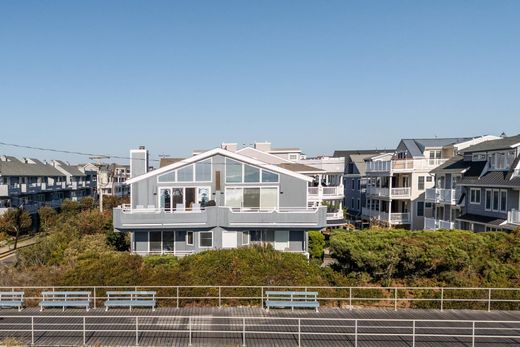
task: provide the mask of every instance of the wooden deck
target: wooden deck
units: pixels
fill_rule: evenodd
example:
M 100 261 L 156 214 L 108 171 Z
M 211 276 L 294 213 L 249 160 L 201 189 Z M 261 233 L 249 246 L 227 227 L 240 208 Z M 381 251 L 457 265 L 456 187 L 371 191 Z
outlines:
M 345 335 L 355 332 L 354 321 L 344 320 L 354 318 L 368 321 L 359 321 L 358 332 L 368 336 L 358 336 L 358 346 L 412 346 L 411 329 L 410 321 L 384 321 L 389 319 L 418 320 L 444 320 L 440 322 L 416 321 L 416 335 L 427 333 L 465 335 L 471 332 L 471 324 L 464 322 L 446 322 L 446 320 L 469 320 L 490 321 L 488 330 L 480 330 L 477 334 L 495 335 L 499 333 L 496 327 L 510 327 L 509 332 L 499 331 L 519 339 L 476 338 L 474 346 L 518 346 L 520 342 L 520 324 L 506 323 L 494 326 L 493 321 L 520 322 L 520 312 L 503 311 L 495 312 L 469 311 L 407 310 L 396 311 L 375 309 L 353 310 L 323 309 L 318 313 L 308 310 L 289 311 L 285 310 L 272 310 L 268 312 L 258 308 L 170 308 L 158 309 L 154 312 L 148 309 L 121 310 L 117 309 L 106 312 L 101 309 L 92 310 L 70 309 L 63 312 L 59 309 L 49 309 L 41 312 L 31 308 L 18 313 L 13 310 L 0 310 L 0 342 L 8 336 L 29 345 L 31 341 L 31 317 L 34 317 L 34 341 L 37 346 L 83 345 L 83 317 L 86 317 L 87 327 L 85 341 L 86 345 L 109 346 L 131 346 L 136 344 L 136 315 L 139 327 L 138 340 L 140 346 L 186 346 L 190 343 L 188 329 L 192 329 L 192 345 L 197 346 L 241 346 L 243 342 L 243 323 L 246 318 L 246 346 L 298 346 L 298 320 L 286 318 L 301 318 L 301 346 L 354 346 L 354 337 Z M 426 337 L 416 336 L 416 346 L 471 346 L 471 337 Z M 393 334 L 393 336 L 376 336 L 377 333 Z M 310 336 L 304 333 L 317 333 Z

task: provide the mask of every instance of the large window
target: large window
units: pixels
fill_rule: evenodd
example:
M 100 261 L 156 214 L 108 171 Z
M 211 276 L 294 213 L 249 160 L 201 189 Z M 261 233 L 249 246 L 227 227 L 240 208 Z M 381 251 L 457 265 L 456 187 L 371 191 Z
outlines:
M 212 166 L 211 159 L 207 159 L 196 163 L 195 166 L 195 170 L 196 174 L 195 181 L 200 182 L 207 182 L 211 181 L 212 171 Z
M 260 169 L 253 167 L 249 165 L 244 165 L 244 182 L 249 183 L 256 183 L 260 182 Z
M 228 159 L 226 159 L 226 182 L 229 183 L 241 183 L 243 179 L 242 164 L 239 162 L 234 160 Z
M 178 170 L 177 174 L 177 178 L 179 182 L 192 182 L 193 180 L 193 166 L 191 165 L 189 165 Z
M 263 170 L 262 171 L 262 182 L 265 183 L 275 183 L 279 181 L 279 177 L 278 174 L 273 173 L 269 171 Z
M 470 191 L 470 203 L 473 204 L 480 204 L 481 202 L 481 189 L 473 188 L 471 188 Z
M 211 158 L 203 160 L 166 173 L 158 176 L 158 182 L 210 182 L 212 179 L 212 160 Z
M 149 242 L 150 252 L 154 252 L 159 253 L 161 252 L 161 243 L 162 239 L 161 232 L 159 231 L 157 232 L 150 232 L 149 236 L 150 238 Z
M 420 201 L 418 202 L 417 203 L 417 216 L 419 217 L 423 217 L 424 215 L 424 202 Z
M 226 183 L 275 183 L 279 181 L 279 175 L 275 173 L 262 169 L 246 164 L 227 158 L 226 161 Z
M 209 248 L 213 247 L 213 233 L 211 232 L 199 232 L 199 247 L 204 248 Z
M 226 206 L 234 208 L 275 209 L 278 207 L 278 187 L 261 187 L 249 188 L 245 187 L 243 188 L 226 188 L 225 195 Z
M 507 212 L 507 190 L 501 190 L 500 193 L 500 211 L 503 212 Z

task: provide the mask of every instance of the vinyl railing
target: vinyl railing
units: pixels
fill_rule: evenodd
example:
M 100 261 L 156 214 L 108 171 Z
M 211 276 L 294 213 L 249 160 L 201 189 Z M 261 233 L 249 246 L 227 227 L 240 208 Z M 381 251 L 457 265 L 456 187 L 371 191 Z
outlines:
M 26 306 L 35 306 L 42 300 L 41 291 L 88 291 L 92 292 L 93 308 L 102 307 L 102 301 L 107 300 L 106 291 L 123 290 L 134 290 L 157 291 L 156 299 L 160 307 L 174 307 L 178 308 L 186 305 L 203 304 L 210 306 L 262 306 L 266 298 L 266 291 L 274 290 L 301 291 L 315 291 L 319 292 L 318 299 L 323 306 L 353 309 L 355 307 L 369 307 L 390 308 L 395 310 L 409 308 L 452 309 L 502 310 L 520 310 L 520 288 L 440 287 L 373 287 L 359 286 L 347 287 L 315 286 L 180 286 L 22 286 L 0 287 L 0 292 L 11 291 L 24 291 Z
M 424 220 L 424 229 L 427 230 L 436 230 L 440 229 L 445 230 L 450 230 L 455 228 L 455 223 L 453 222 L 431 218 L 425 217 Z
M 236 345 L 246 346 L 250 343 L 257 344 L 268 344 L 287 339 L 287 345 L 300 346 L 306 342 L 315 344 L 319 340 L 342 339 L 343 343 L 351 343 L 356 347 L 361 343 L 366 344 L 363 337 L 376 338 L 384 344 L 385 337 L 390 342 L 398 341 L 402 344 L 414 346 L 418 343 L 459 343 L 463 340 L 473 347 L 478 343 L 503 344 L 520 344 L 520 322 L 513 320 L 397 319 L 388 318 L 378 319 L 370 318 L 280 317 L 243 316 L 129 315 L 112 316 L 108 315 L 78 315 L 30 316 L 2 316 L 0 324 L 0 335 L 20 336 L 24 343 L 39 344 L 40 339 L 47 341 L 54 345 L 96 345 L 100 344 L 136 346 L 153 345 L 158 342 L 154 339 L 160 334 L 161 340 L 170 339 L 177 345 L 182 338 L 184 344 L 191 346 L 196 343 L 208 344 L 208 339 L 216 345 L 233 339 Z
M 342 185 L 338 186 L 326 186 L 312 187 L 308 187 L 308 194 L 309 198 L 321 198 L 342 197 L 344 194 L 344 187 L 345 186 Z
M 432 169 L 444 163 L 448 159 L 393 159 L 395 160 L 379 161 L 367 162 L 366 172 L 391 172 L 393 171 L 398 172 L 402 171 L 405 172 L 415 170 L 427 170 Z
M 318 207 L 281 207 L 271 208 L 267 207 L 263 208 L 259 207 L 258 208 L 250 207 L 237 207 L 221 206 L 217 208 L 221 208 L 228 209 L 232 213 L 306 213 L 315 213 L 318 211 Z M 205 207 L 179 208 L 157 208 L 154 206 L 145 207 L 139 205 L 134 208 L 127 204 L 121 205 L 122 212 L 126 214 L 139 213 L 201 213 L 206 209 Z M 217 206 L 207 207 L 209 208 L 213 208 Z
M 516 225 L 520 225 L 520 211 L 516 210 L 512 210 L 508 212 L 508 223 L 514 224 Z

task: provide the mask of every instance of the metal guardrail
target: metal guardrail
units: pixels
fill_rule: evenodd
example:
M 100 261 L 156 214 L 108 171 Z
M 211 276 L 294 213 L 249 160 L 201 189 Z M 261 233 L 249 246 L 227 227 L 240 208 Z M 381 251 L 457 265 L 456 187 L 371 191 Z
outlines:
M 25 286 L 19 287 L 15 286 L 7 287 L 0 287 L 0 291 L 24 291 L 26 303 L 30 306 L 36 306 L 38 301 L 42 300 L 41 291 L 92 291 L 93 308 L 97 308 L 102 300 L 106 300 L 106 290 L 153 290 L 157 292 L 156 300 L 160 307 L 179 307 L 195 303 L 202 303 L 220 307 L 225 306 L 236 306 L 245 304 L 262 306 L 266 298 L 265 292 L 271 290 L 314 291 L 320 292 L 318 298 L 322 306 L 341 307 L 351 309 L 355 306 L 362 307 L 373 307 L 392 308 L 396 311 L 400 308 L 423 307 L 442 310 L 456 308 L 466 308 L 491 311 L 492 310 L 520 310 L 520 288 L 432 287 L 373 287 L 359 286 L 355 287 L 305 286 Z
M 4 333 L 21 335 L 35 346 L 42 333 L 47 338 L 54 333 L 67 333 L 56 336 L 56 343 L 65 338 L 68 345 L 74 336 L 86 346 L 91 338 L 96 344 L 101 341 L 94 334 L 110 332 L 112 342 L 115 335 L 125 345 L 130 345 L 129 338 L 133 341 L 135 346 L 146 343 L 144 339 L 144 333 L 161 334 L 163 339 L 167 333 L 173 338 L 183 335 L 190 347 L 195 339 L 201 337 L 217 339 L 219 335 L 235 335 L 241 342 L 241 346 L 246 346 L 249 339 L 270 337 L 278 339 L 284 335 L 290 337 L 294 345 L 301 346 L 305 339 L 311 337 L 314 343 L 317 337 L 348 337 L 356 347 L 361 337 L 385 337 L 393 339 L 400 338 L 401 342 L 410 343 L 414 347 L 418 339 L 443 338 L 444 343 L 446 338 L 461 340 L 466 338 L 472 347 L 478 342 L 503 341 L 516 342 L 520 341 L 520 321 L 464 320 L 418 319 L 399 319 L 313 318 L 278 317 L 200 316 L 178 316 L 164 315 L 142 316 L 96 316 L 92 315 L 84 316 L 2 316 L 0 323 L 0 337 Z

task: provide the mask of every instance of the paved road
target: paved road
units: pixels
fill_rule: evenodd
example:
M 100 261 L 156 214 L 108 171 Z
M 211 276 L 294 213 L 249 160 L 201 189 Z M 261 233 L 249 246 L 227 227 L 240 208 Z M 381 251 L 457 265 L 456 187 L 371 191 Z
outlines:
M 100 309 L 89 311 L 71 309 L 64 312 L 60 310 L 47 310 L 41 313 L 34 309 L 28 309 L 19 313 L 11 310 L 0 312 L 0 338 L 13 337 L 26 344 L 30 343 L 31 316 L 35 317 L 33 321 L 35 331 L 34 336 L 35 345 L 83 345 L 83 315 L 86 323 L 85 344 L 90 345 L 130 346 L 136 343 L 136 314 L 139 328 L 138 341 L 140 346 L 185 346 L 189 344 L 189 331 L 192 330 L 192 343 L 196 346 L 238 346 L 243 344 L 243 324 L 246 324 L 245 342 L 247 346 L 298 346 L 298 323 L 301 331 L 301 346 L 354 346 L 355 321 L 349 319 L 358 318 L 358 346 L 412 346 L 412 320 L 417 320 L 415 332 L 419 335 L 434 334 L 469 335 L 472 330 L 471 320 L 488 321 L 484 323 L 477 323 L 477 335 L 493 336 L 499 334 L 507 334 L 516 338 L 501 339 L 490 337 L 476 337 L 475 346 L 520 346 L 520 312 L 447 311 L 443 312 L 431 310 L 410 310 L 394 311 L 375 309 L 354 310 L 324 309 L 319 312 L 275 310 L 267 312 L 259 308 L 164 308 L 153 312 L 145 309 L 104 311 Z M 472 346 L 472 337 L 439 337 L 417 336 L 415 346 Z M 492 323 L 498 321 L 507 321 L 510 323 Z M 407 321 L 392 321 L 392 319 L 403 319 Z

